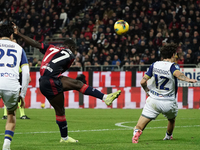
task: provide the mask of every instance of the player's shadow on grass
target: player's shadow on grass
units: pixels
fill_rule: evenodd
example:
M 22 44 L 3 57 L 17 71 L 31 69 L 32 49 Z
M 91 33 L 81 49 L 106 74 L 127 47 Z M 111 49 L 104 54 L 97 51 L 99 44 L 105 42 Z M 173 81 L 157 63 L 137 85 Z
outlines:
M 171 140 L 165 140 L 161 139 L 157 138 L 159 139 L 154 139 L 150 140 L 150 139 L 143 140 L 139 140 L 139 143 L 143 142 L 141 143 L 143 143 L 147 142 L 145 143 L 150 143 L 163 142 L 170 142 L 177 141 L 175 142 L 180 141 L 184 140 L 184 138 L 181 139 L 181 138 L 176 139 L 178 138 L 174 138 Z

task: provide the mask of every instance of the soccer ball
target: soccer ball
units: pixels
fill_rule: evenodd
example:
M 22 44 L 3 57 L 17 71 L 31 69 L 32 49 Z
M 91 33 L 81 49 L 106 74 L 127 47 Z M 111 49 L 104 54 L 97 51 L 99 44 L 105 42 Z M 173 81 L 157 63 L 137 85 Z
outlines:
M 41 108 L 44 108 L 45 107 L 45 103 L 41 103 Z
M 115 22 L 114 27 L 115 32 L 119 35 L 121 35 L 125 33 L 129 30 L 129 25 L 126 21 L 122 20 L 119 20 Z

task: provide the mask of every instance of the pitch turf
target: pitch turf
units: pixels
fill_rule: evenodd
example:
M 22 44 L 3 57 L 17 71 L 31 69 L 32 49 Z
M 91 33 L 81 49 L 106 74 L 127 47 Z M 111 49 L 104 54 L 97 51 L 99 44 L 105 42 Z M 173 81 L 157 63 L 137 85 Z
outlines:
M 164 141 L 162 140 L 165 135 L 167 120 L 161 115 L 154 121 L 149 124 L 141 136 L 138 144 L 131 144 L 132 132 L 132 127 L 134 127 L 141 113 L 142 109 L 137 109 L 133 110 L 129 109 L 66 109 L 66 115 L 68 123 L 69 136 L 79 140 L 79 143 L 59 143 L 60 137 L 57 125 L 55 121 L 54 109 L 26 109 L 26 114 L 32 119 L 28 120 L 19 120 L 19 112 L 17 112 L 17 125 L 13 141 L 11 147 L 12 150 L 130 150 L 134 149 L 147 150 L 145 149 L 154 150 L 196 150 L 200 149 L 200 110 L 179 110 L 176 125 L 174 132 L 174 140 L 168 141 Z M 5 124 L 6 120 L 0 120 L 0 147 L 3 143 Z M 3 114 L 3 109 L 0 109 L 0 114 Z

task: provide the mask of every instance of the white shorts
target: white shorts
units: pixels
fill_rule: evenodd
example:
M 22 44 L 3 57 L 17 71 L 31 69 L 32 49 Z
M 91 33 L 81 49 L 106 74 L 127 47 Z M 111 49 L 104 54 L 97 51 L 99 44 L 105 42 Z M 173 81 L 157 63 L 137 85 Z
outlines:
M 17 109 L 18 105 L 19 90 L 17 91 L 2 90 L 0 90 L 0 96 L 3 100 L 4 104 L 7 108 L 8 111 L 13 111 Z
M 161 113 L 168 119 L 172 119 L 176 117 L 178 112 L 178 105 L 176 101 L 172 101 L 165 99 L 167 100 L 157 100 L 150 97 L 148 97 L 146 101 L 146 103 L 144 107 L 142 112 L 142 116 L 143 116 L 150 119 L 156 119 L 159 114 Z

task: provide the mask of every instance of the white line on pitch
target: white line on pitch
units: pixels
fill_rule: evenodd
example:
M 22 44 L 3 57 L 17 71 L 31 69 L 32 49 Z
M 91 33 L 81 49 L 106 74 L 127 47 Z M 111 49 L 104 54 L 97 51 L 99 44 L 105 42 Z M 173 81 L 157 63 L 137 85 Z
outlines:
M 93 132 L 104 131 L 119 130 L 130 130 L 127 128 L 123 128 L 125 129 L 119 128 L 117 129 L 101 129 L 87 130 L 73 130 L 75 131 L 71 130 L 73 131 L 67 131 L 70 132 Z M 17 132 L 13 134 L 36 134 L 51 133 L 59 133 L 59 131 L 43 131 L 39 132 Z M 5 135 L 5 133 L 0 133 L 0 135 Z
M 115 126 L 126 128 L 134 129 L 133 128 L 132 126 L 127 126 L 122 124 L 131 123 L 137 123 L 137 121 L 127 121 L 125 122 L 120 122 L 115 124 Z M 162 121 L 167 119 L 158 119 L 156 120 L 152 120 L 153 122 L 157 122 Z M 151 128 L 149 129 L 156 128 L 167 128 L 165 127 L 146 127 L 145 129 Z M 175 119 L 178 120 L 185 120 L 189 118 L 177 118 L 179 119 Z M 190 120 L 192 119 L 196 119 L 194 118 L 190 118 Z M 174 128 L 178 127 L 178 126 L 174 126 L 176 127 Z M 200 125 L 196 125 L 199 126 L 200 126 Z M 180 127 L 181 127 L 183 126 L 179 126 Z M 187 127 L 186 125 L 185 127 Z
M 110 129 L 102 129 L 86 130 L 81 130 L 67 131 L 70 132 L 96 132 L 107 131 L 122 130 L 131 130 L 134 128 L 132 127 L 129 127 L 127 128 Z M 40 132 L 17 132 L 14 134 L 42 134 L 46 133 L 44 134 L 49 133 L 59 133 L 59 131 L 42 131 Z M 190 126 L 175 126 L 175 128 L 183 128 L 196 127 L 200 127 L 200 125 L 192 125 Z M 166 126 L 162 127 L 147 127 L 144 129 L 155 129 L 162 128 L 166 128 Z M 0 133 L 0 135 L 4 135 L 4 133 Z

